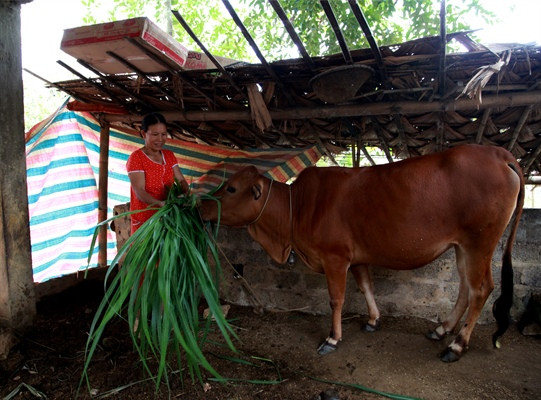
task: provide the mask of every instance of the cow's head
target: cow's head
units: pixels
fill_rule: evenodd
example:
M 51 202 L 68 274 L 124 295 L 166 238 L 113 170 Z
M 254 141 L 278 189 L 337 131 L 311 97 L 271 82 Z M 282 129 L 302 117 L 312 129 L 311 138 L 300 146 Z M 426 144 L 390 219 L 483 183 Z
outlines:
M 264 192 L 268 186 L 264 183 L 268 180 L 262 176 L 254 166 L 250 166 L 244 168 L 233 175 L 214 195 L 221 202 L 221 208 L 220 223 L 227 226 L 238 227 L 247 225 L 255 221 L 264 206 L 266 195 Z M 202 218 L 207 221 L 217 222 L 218 217 L 218 205 L 216 201 L 207 199 L 203 199 L 200 203 L 200 210 Z

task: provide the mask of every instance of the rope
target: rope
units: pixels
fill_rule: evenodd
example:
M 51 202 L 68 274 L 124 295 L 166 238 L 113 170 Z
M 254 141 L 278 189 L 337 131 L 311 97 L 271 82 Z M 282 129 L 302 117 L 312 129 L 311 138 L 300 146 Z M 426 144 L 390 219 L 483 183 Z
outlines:
M 256 218 L 255 220 L 248 224 L 246 225 L 251 225 L 255 223 L 259 220 L 263 213 L 266 207 L 269 200 L 273 182 L 275 181 L 271 180 L 270 179 L 270 183 L 268 191 L 267 197 L 263 206 L 259 214 Z

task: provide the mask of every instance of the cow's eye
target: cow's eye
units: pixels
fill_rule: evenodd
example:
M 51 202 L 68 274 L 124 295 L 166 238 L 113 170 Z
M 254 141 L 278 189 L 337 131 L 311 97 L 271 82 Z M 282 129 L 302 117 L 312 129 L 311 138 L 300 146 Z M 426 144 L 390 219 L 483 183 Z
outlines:
M 231 193 L 235 193 L 236 189 L 233 187 L 230 186 L 226 188 L 227 192 Z

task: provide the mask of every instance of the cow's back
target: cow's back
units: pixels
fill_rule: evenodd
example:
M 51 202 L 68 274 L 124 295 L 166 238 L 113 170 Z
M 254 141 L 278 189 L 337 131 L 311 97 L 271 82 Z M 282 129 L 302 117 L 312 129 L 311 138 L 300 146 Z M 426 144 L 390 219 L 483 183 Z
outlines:
M 502 148 L 472 145 L 458 147 L 444 152 L 383 165 L 363 168 L 314 167 L 304 170 L 293 185 L 296 225 L 295 230 L 304 244 L 309 243 L 326 251 L 353 251 L 352 258 L 360 262 L 373 263 L 385 255 L 383 264 L 398 268 L 420 266 L 432 260 L 452 245 L 464 240 L 476 229 L 478 234 L 486 229 L 504 230 L 515 206 L 520 183 L 517 175 L 508 165 L 518 166 L 512 155 Z

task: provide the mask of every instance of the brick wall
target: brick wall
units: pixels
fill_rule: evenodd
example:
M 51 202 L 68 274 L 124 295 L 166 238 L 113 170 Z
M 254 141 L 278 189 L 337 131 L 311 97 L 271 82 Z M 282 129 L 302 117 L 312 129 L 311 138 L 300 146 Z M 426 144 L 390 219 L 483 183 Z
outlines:
M 261 304 L 265 309 L 298 310 L 315 314 L 330 314 L 328 294 L 324 275 L 315 273 L 299 260 L 292 266 L 276 264 L 249 235 L 246 229 L 220 227 L 218 242 L 221 249 L 221 263 L 223 274 L 220 297 L 225 301 L 234 304 L 248 306 Z M 410 271 L 399 271 L 383 269 L 372 269 L 375 286 L 376 300 L 382 316 L 415 316 L 435 321 L 445 318 L 452 308 L 458 293 L 458 277 L 455 264 L 454 251 L 450 250 L 426 267 Z M 519 317 L 532 293 L 541 294 L 541 209 L 525 209 L 519 228 L 513 252 L 514 280 L 514 305 L 511 313 L 515 319 Z M 479 322 L 492 322 L 491 305 L 500 292 L 500 271 L 503 239 L 495 252 L 493 263 L 495 289 L 485 306 Z M 348 283 L 344 313 L 367 314 L 364 298 L 350 276 Z M 121 246 L 129 234 L 129 217 L 115 220 L 117 237 Z M 127 211 L 126 205 L 115 206 L 115 215 Z M 242 270 L 242 277 L 235 271 Z
M 241 305 L 251 305 L 256 304 L 250 290 L 266 309 L 302 310 L 309 313 L 324 314 L 330 313 L 326 284 L 324 275 L 314 273 L 298 259 L 293 267 L 277 264 L 271 260 L 257 243 L 251 239 L 246 230 L 220 227 L 219 243 L 223 253 L 222 262 L 223 278 L 221 289 L 221 297 L 228 302 Z M 399 271 L 380 269 L 373 269 L 377 303 L 383 316 L 415 316 L 435 321 L 444 318 L 453 307 L 458 291 L 458 278 L 454 258 L 454 251 L 450 250 L 434 262 L 423 268 L 411 271 Z M 516 319 L 523 310 L 531 293 L 541 293 L 541 209 L 526 209 L 523 215 L 513 253 L 513 259 L 515 282 L 515 299 L 512 314 Z M 493 274 L 496 287 L 484 308 L 479 322 L 494 321 L 491 312 L 492 303 L 500 293 L 501 241 L 493 260 Z M 352 277 L 349 277 L 344 312 L 366 314 L 367 310 L 363 296 L 357 288 Z M 236 277 L 232 265 L 242 269 L 243 280 Z

